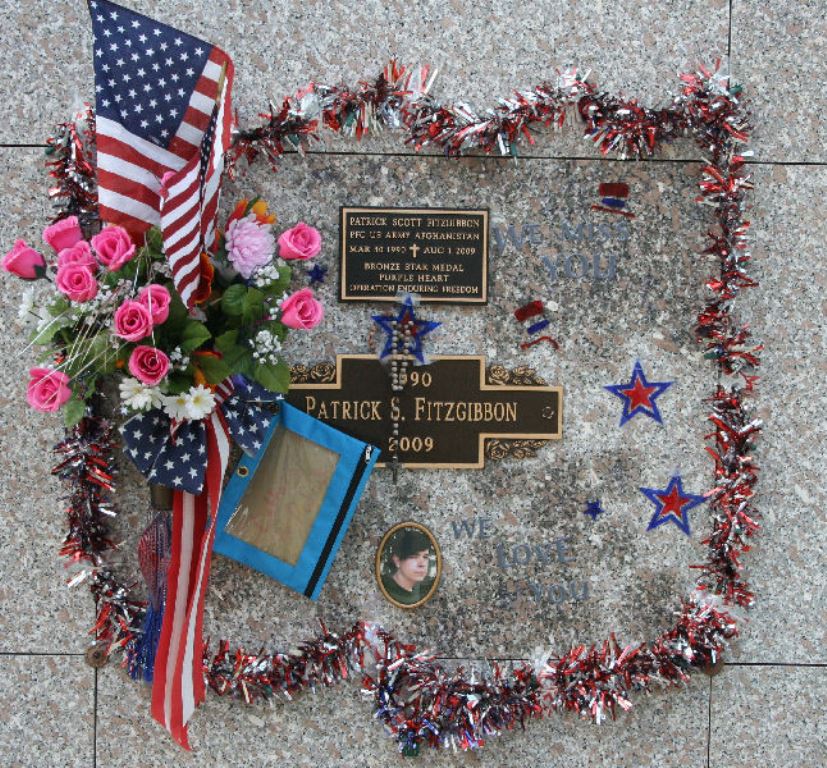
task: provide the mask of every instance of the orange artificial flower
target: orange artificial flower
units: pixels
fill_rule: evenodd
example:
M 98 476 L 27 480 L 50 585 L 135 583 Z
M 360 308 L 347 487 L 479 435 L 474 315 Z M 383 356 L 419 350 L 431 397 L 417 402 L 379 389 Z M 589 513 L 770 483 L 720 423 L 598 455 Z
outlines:
M 211 260 L 207 253 L 202 251 L 200 255 L 200 265 L 199 284 L 192 297 L 195 304 L 200 304 L 206 301 L 210 297 L 212 284 L 215 270 Z
M 196 385 L 201 385 L 208 388 L 213 391 L 216 389 L 216 385 L 209 384 L 206 379 L 202 371 L 195 360 L 193 360 L 194 373 L 193 378 Z M 220 353 L 212 350 L 202 350 L 191 353 L 193 358 L 206 357 L 221 358 Z

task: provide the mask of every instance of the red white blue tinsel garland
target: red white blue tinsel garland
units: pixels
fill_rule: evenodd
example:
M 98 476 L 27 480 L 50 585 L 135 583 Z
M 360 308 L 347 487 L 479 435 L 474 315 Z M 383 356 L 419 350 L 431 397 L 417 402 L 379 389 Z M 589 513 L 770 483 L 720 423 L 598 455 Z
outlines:
M 752 452 L 762 424 L 752 415 L 760 347 L 751 343 L 749 327 L 738 323 L 733 311 L 739 293 L 758 284 L 748 273 L 746 194 L 752 187 L 744 164 L 750 119 L 737 87 L 718 68 L 681 75 L 682 90 L 669 107 L 655 110 L 600 92 L 572 71 L 560 73 L 556 80 L 513 95 L 482 115 L 463 104 L 443 105 L 431 96 L 428 70 L 409 71 L 392 61 L 377 79 L 354 88 L 313 84 L 266 115 L 261 127 L 236 132 L 227 172 L 234 173 L 241 158 L 252 161 L 262 153 L 273 165 L 287 148 L 303 149 L 322 127 L 359 138 L 381 127 L 398 128 L 417 150 L 432 144 L 450 156 L 476 150 L 513 155 L 519 142 L 533 141 L 531 130 L 540 125 L 561 125 L 573 107 L 585 123 L 585 134 L 603 153 L 645 159 L 665 141 L 692 136 L 706 158 L 697 201 L 711 207 L 713 220 L 705 253 L 715 266 L 706 283 L 711 295 L 697 318 L 696 334 L 719 377 L 709 402 L 711 428 L 706 449 L 714 461 L 715 487 L 710 496 L 711 534 L 704 540 L 708 553 L 694 592 L 678 607 L 675 624 L 652 641 L 624 646 L 613 636 L 599 645 L 577 646 L 502 670 L 496 666 L 482 679 L 462 668 L 447 670 L 435 656 L 402 642 L 377 625 L 360 622 L 340 634 L 323 630 L 290 653 L 252 654 L 223 641 L 214 652 L 205 647 L 203 669 L 207 685 L 218 694 L 252 701 L 296 694 L 358 676 L 375 712 L 405 752 L 415 752 L 421 745 L 470 749 L 482 746 L 486 739 L 553 712 L 574 712 L 598 721 L 632 707 L 632 697 L 658 684 L 681 685 L 693 672 L 717 663 L 730 640 L 738 634 L 735 612 L 754 603 L 742 560 L 759 528 L 753 499 L 758 469 Z M 73 582 L 88 581 L 97 603 L 97 620 L 91 631 L 104 654 L 123 650 L 125 665 L 135 667 L 146 603 L 120 580 L 106 558 L 114 546 L 109 533 L 114 487 L 114 437 L 106 419 L 88 415 L 56 448 L 60 460 L 54 471 L 67 484 L 69 530 L 60 553 L 81 568 Z M 49 171 L 56 181 L 51 193 L 63 207 L 57 217 L 94 209 L 94 192 L 88 181 L 95 126 L 89 113 L 85 143 L 65 123 L 50 144 L 58 156 Z

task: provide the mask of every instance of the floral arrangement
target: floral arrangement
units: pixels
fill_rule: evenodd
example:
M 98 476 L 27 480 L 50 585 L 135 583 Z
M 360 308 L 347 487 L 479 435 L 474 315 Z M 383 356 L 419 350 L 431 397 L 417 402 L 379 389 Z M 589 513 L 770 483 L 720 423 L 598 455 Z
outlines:
M 214 387 L 232 375 L 241 374 L 273 392 L 287 392 L 290 372 L 280 353 L 288 329 L 310 330 L 323 320 L 323 308 L 309 287 L 290 292 L 294 262 L 311 259 L 321 252 L 321 234 L 303 221 L 275 236 L 276 218 L 262 199 L 240 200 L 218 235 L 213 254 L 202 253 L 195 308 L 187 310 L 174 288 L 159 229 L 149 230 L 144 247 L 137 247 L 124 229 L 109 225 L 87 240 L 77 216 L 69 216 L 45 228 L 42 241 L 54 253 L 47 256 L 20 239 L 2 259 L 3 269 L 27 281 L 50 281 L 52 289 L 44 303 L 36 304 L 32 288 L 25 295 L 19 314 L 36 322 L 30 343 L 44 349 L 38 366 L 31 369 L 27 397 L 32 408 L 49 413 L 62 409 L 67 428 L 81 421 L 89 400 L 107 375 L 117 377 L 123 415 L 160 407 L 175 421 L 204 419 L 214 408 Z

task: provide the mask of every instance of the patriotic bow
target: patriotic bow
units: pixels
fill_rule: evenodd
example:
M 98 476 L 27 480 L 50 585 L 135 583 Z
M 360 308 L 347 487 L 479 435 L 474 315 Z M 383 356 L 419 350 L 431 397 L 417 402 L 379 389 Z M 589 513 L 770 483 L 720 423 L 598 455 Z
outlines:
M 122 432 L 127 454 L 146 478 L 154 483 L 193 494 L 203 492 L 207 465 L 207 420 L 175 422 L 159 408 L 135 416 L 123 425 Z M 260 449 L 265 432 L 271 421 L 271 413 L 261 406 L 283 399 L 282 395 L 275 394 L 242 376 L 238 375 L 219 386 L 216 391 L 217 407 L 221 412 L 230 436 L 246 453 L 253 455 Z
M 175 424 L 162 412 L 156 410 L 135 417 L 126 424 L 123 433 L 129 454 L 147 478 L 173 486 L 172 538 L 166 580 L 166 596 L 161 629 L 152 675 L 152 714 L 184 748 L 189 749 L 187 724 L 195 709 L 206 698 L 202 667 L 203 643 L 202 631 L 204 607 L 223 478 L 228 463 L 230 435 L 248 453 L 260 448 L 271 417 L 261 406 L 283 398 L 238 375 L 216 387 L 216 409 L 203 421 Z

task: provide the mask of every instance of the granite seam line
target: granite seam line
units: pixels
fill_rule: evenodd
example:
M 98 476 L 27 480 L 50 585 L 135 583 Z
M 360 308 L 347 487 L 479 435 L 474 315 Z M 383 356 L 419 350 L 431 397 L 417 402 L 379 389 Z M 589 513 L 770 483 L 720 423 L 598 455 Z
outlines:
M 712 722 L 712 686 L 713 678 L 709 676 L 708 683 L 708 713 L 707 736 L 707 747 L 706 768 L 711 768 L 711 744 Z
M 728 32 L 727 55 L 730 77 L 732 76 L 732 31 L 733 9 L 733 0 L 729 0 L 728 7 Z
M 98 695 L 99 673 L 99 669 L 95 668 L 94 671 L 93 709 L 93 715 L 92 764 L 92 768 L 97 768 L 97 738 L 98 716 Z
M 305 157 L 327 155 L 353 157 L 390 157 L 426 159 L 435 159 L 450 161 L 473 159 L 490 160 L 502 162 L 550 160 L 569 161 L 586 161 L 620 163 L 628 163 L 639 162 L 669 164 L 694 164 L 706 162 L 703 157 L 691 158 L 662 158 L 652 157 L 641 160 L 630 158 L 602 157 L 591 155 L 586 156 L 572 155 L 537 155 L 512 157 L 508 156 L 478 155 L 467 155 L 447 157 L 441 154 L 407 152 L 375 152 L 327 151 L 311 150 L 305 153 Z M 745 164 L 753 166 L 777 166 L 827 167 L 827 160 L 819 161 L 787 160 L 764 160 L 746 159 Z M 0 149 L 48 149 L 46 144 L 0 143 Z M 299 155 L 297 151 L 285 151 L 282 155 Z

